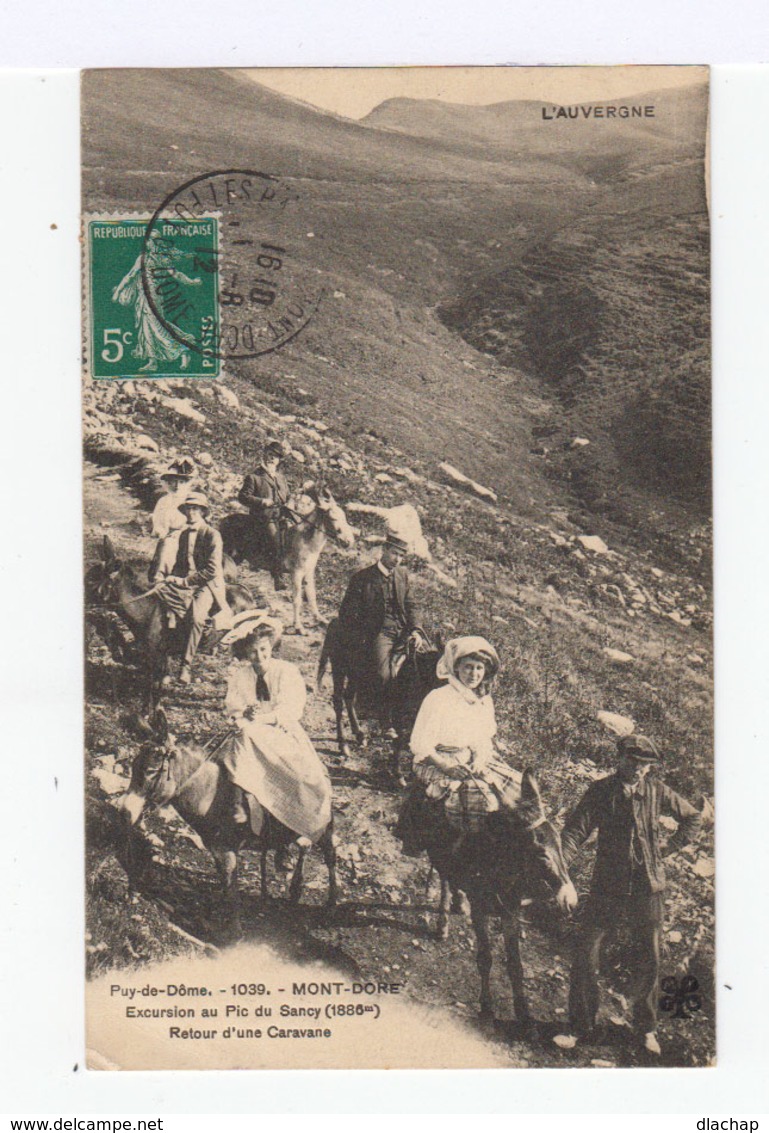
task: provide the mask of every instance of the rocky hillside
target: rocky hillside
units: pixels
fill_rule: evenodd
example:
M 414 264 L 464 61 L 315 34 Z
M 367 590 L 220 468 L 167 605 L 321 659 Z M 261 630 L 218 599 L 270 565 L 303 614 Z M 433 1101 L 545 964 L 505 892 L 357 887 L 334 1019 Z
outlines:
M 402 454 L 356 446 L 300 404 L 273 409 L 248 381 L 209 384 L 150 381 L 87 386 L 85 392 L 85 454 L 91 468 L 87 501 L 87 560 L 95 561 L 102 536 L 109 533 L 120 553 L 141 568 L 153 549 L 146 531 L 156 474 L 173 455 L 193 454 L 217 521 L 234 506 L 233 497 L 258 445 L 275 436 L 292 446 L 291 479 L 322 478 L 360 526 L 359 546 L 351 552 L 331 549 L 320 558 L 319 589 L 322 611 L 333 615 L 352 570 L 366 562 L 381 534 L 381 520 L 349 507 L 356 502 L 385 508 L 409 502 L 417 509 L 434 558 L 411 566 L 427 629 L 436 636 L 481 632 L 499 645 L 504 669 L 495 694 L 502 738 L 515 766 L 534 765 L 552 814 L 562 817 L 591 780 L 607 771 L 616 735 L 632 727 L 650 732 L 664 747 L 667 779 L 697 802 L 712 792 L 710 615 L 707 592 L 685 575 L 660 567 L 653 556 L 620 552 L 558 510 L 533 522 L 494 500 L 487 486 L 463 483 L 450 466 L 405 463 Z M 128 924 L 123 914 L 125 882 L 113 861 L 107 798 L 125 788 L 127 773 L 140 742 L 126 713 L 137 697 L 131 669 L 111 659 L 95 609 L 88 649 L 88 732 L 92 837 L 89 850 L 90 958 L 95 971 L 215 940 L 216 892 L 199 902 L 207 858 L 170 815 L 149 822 L 147 851 L 158 862 L 150 906 L 134 902 Z M 327 691 L 311 698 L 307 724 L 330 765 L 340 816 L 342 884 L 348 900 L 407 907 L 385 932 L 364 919 L 361 929 L 312 922 L 307 946 L 325 956 L 346 953 L 362 972 L 379 970 L 406 948 L 412 991 L 435 1002 L 467 1001 L 474 983 L 471 934 L 460 935 L 461 963 L 445 969 L 465 985 L 449 988 L 436 981 L 436 956 L 419 912 L 425 872 L 403 857 L 388 828 L 397 815 L 398 795 L 381 775 L 387 748 L 378 740 L 346 764 L 335 755 Z M 690 849 L 674 866 L 665 969 L 693 971 L 707 988 L 712 957 L 712 840 L 707 829 L 699 847 Z M 173 732 L 185 740 L 204 740 L 219 723 L 226 658 L 201 657 L 198 678 L 189 694 L 172 693 L 167 704 Z M 708 1061 L 709 1029 L 704 1015 L 695 1030 L 675 1033 L 670 1059 Z M 320 637 L 285 640 L 312 688 Z M 545 968 L 553 946 L 532 927 L 530 948 L 542 949 Z M 562 996 L 568 965 L 559 955 L 552 976 Z M 185 885 L 161 881 L 166 872 L 188 870 Z M 575 875 L 584 887 L 591 857 L 587 854 Z M 550 1013 L 555 992 L 542 986 L 543 1009 Z M 322 896 L 324 877 L 315 871 L 309 888 Z M 246 575 L 244 582 L 271 591 L 264 578 Z M 624 987 L 621 965 L 614 986 Z M 515 1058 L 533 1056 L 517 1047 Z

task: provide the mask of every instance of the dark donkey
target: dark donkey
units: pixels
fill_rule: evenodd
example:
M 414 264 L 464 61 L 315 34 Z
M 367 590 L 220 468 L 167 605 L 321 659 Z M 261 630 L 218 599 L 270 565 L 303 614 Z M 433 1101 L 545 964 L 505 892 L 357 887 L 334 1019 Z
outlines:
M 319 661 L 316 680 L 319 689 L 322 684 L 327 666 L 331 666 L 337 739 L 340 753 L 344 758 L 350 755 L 350 749 L 345 737 L 344 712 L 346 708 L 354 742 L 365 747 L 365 735 L 358 716 L 358 702 L 362 693 L 387 698 L 393 724 L 398 734 L 399 748 L 406 744 L 422 701 L 428 692 L 440 684 L 436 674 L 436 667 L 443 650 L 424 639 L 424 647 L 420 650 L 409 643 L 403 662 L 388 688 L 377 689 L 369 673 L 352 654 L 339 630 L 339 620 L 335 618 L 328 625 Z
M 182 652 L 188 629 L 184 618 L 172 632 L 168 627 L 166 612 L 161 599 L 149 588 L 140 583 L 132 566 L 118 559 L 110 537 L 104 536 L 101 562 L 88 570 L 87 586 L 102 601 L 115 609 L 135 635 L 143 663 L 146 667 L 146 682 L 144 692 L 144 709 L 150 717 L 154 715 L 160 700 L 163 682 L 167 674 L 169 656 Z M 234 614 L 253 607 L 257 600 L 248 589 L 238 584 L 231 584 L 226 587 L 227 599 Z
M 537 782 L 531 770 L 527 769 L 522 776 L 520 801 L 514 810 L 503 809 L 486 817 L 482 832 L 476 835 L 465 835 L 460 852 L 454 852 L 458 832 L 448 824 L 442 804 L 429 803 L 425 806 L 422 844 L 441 879 L 441 896 L 437 935 L 441 940 L 447 938 L 449 906 L 452 892 L 463 891 L 469 900 L 472 922 L 477 941 L 477 962 L 481 981 L 480 1008 L 483 1016 L 493 1016 L 490 982 L 492 955 L 489 918 L 499 915 L 506 948 L 507 968 L 512 987 L 516 1016 L 521 1023 L 531 1020 L 525 993 L 519 941 L 520 933 L 519 918 L 522 898 L 546 891 L 555 892 L 555 899 L 562 912 L 568 912 L 576 906 L 577 894 L 565 864 L 559 834 L 545 815 Z
M 207 748 L 195 745 L 177 746 L 169 737 L 164 714 L 161 709 L 156 716 L 156 742 L 143 745 L 133 764 L 129 789 L 120 800 L 120 808 L 129 828 L 136 824 L 146 805 L 162 806 L 171 804 L 185 821 L 197 832 L 214 859 L 223 883 L 232 937 L 237 938 L 242 934 L 238 880 L 238 855 L 241 850 L 250 847 L 261 851 L 261 899 L 268 898 L 267 855 L 270 850 L 281 850 L 297 839 L 297 835 L 266 812 L 261 835 L 254 835 L 248 823 L 236 823 L 232 817 L 234 808 L 234 788 L 227 774 L 215 757 L 221 742 Z M 332 820 L 317 842 L 329 872 L 328 906 L 333 906 L 337 900 L 336 853 Z M 302 838 L 299 842 L 299 855 L 289 890 L 290 902 L 297 904 L 302 894 L 304 861 L 310 845 Z

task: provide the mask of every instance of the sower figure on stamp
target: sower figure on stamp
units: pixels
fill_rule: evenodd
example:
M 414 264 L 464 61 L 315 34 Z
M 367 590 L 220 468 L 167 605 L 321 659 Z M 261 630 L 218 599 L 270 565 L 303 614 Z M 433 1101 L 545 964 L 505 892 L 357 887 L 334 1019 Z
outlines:
M 355 662 L 369 677 L 368 683 L 373 692 L 382 696 L 384 703 L 385 726 L 392 726 L 392 708 L 389 695 L 393 677 L 393 655 L 397 647 L 404 646 L 409 639 L 416 641 L 421 637 L 416 606 L 411 593 L 408 572 L 402 564 L 408 550 L 408 543 L 394 532 L 388 531 L 379 561 L 353 574 L 340 607 L 338 623 L 340 639 L 355 658 Z
M 288 504 L 291 494 L 287 479 L 279 467 L 285 454 L 284 446 L 279 441 L 271 441 L 265 447 L 261 464 L 245 477 L 238 499 L 248 509 L 253 521 L 255 540 L 265 548 L 269 557 L 269 565 L 276 590 L 286 588 L 282 558 L 283 554 L 283 542 L 281 532 L 282 509 Z
M 176 557 L 169 569 L 159 569 L 157 575 L 149 577 L 151 582 L 158 584 L 158 591 L 169 612 L 169 627 L 173 627 L 176 618 L 187 616 L 190 623 L 179 680 L 188 685 L 191 681 L 191 667 L 206 623 L 216 604 L 223 612 L 229 612 L 225 589 L 222 541 L 220 533 L 205 521 L 210 510 L 206 496 L 200 492 L 191 492 L 179 509 L 187 516 L 187 525 L 179 536 Z
M 567 865 L 593 831 L 598 830 L 597 853 L 585 915 L 572 966 L 568 1012 L 574 1037 L 587 1036 L 595 1027 L 599 1004 L 598 976 L 601 946 L 606 934 L 625 921 L 632 930 L 637 956 L 635 964 L 634 1024 L 648 1053 L 661 1054 L 656 1032 L 659 991 L 660 948 L 664 909 L 665 876 L 659 838 L 659 819 L 662 812 L 676 818 L 679 827 L 664 849 L 666 857 L 695 838 L 701 822 L 700 812 L 651 773 L 661 758 L 653 741 L 637 733 L 620 739 L 617 744 L 617 764 L 615 773 L 592 784 L 566 822 L 561 839 Z M 562 1036 L 555 1037 L 559 1045 L 567 1045 Z

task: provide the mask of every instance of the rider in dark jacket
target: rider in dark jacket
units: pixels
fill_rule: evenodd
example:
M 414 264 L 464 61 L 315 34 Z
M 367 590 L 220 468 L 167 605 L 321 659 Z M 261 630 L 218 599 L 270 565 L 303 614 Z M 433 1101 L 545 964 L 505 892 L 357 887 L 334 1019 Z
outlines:
M 253 520 L 255 541 L 266 549 L 269 559 L 269 566 L 277 590 L 285 588 L 281 528 L 281 515 L 292 494 L 287 481 L 279 466 L 285 454 L 283 444 L 272 440 L 265 448 L 261 465 L 246 476 L 238 498 L 241 504 L 247 507 Z

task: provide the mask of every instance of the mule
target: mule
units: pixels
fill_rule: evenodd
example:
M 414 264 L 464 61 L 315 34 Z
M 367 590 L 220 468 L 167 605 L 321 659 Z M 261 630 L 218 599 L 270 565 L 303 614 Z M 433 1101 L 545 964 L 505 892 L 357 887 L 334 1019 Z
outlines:
M 411 731 L 420 705 L 425 696 L 440 683 L 436 675 L 436 665 L 443 651 L 442 647 L 434 647 L 425 637 L 423 649 L 418 649 L 409 643 L 402 663 L 388 688 L 377 690 L 371 675 L 347 647 L 340 630 L 339 620 L 335 618 L 329 623 L 323 643 L 316 676 L 316 685 L 320 689 L 329 663 L 331 667 L 333 689 L 332 698 L 335 715 L 337 741 L 341 757 L 350 757 L 350 748 L 345 736 L 344 713 L 346 709 L 355 744 L 365 746 L 365 737 L 358 714 L 358 702 L 362 694 L 378 694 L 385 700 L 390 720 L 397 734 L 396 752 L 404 746 Z
M 282 567 L 290 575 L 293 618 L 291 629 L 298 634 L 307 634 L 302 619 L 302 604 L 305 593 L 310 613 L 316 625 L 327 624 L 318 611 L 315 576 L 318 559 L 329 538 L 348 550 L 355 544 L 355 533 L 348 523 L 344 510 L 328 491 L 308 485 L 291 508 L 283 508 L 287 523 L 283 532 Z M 254 569 L 270 567 L 268 553 L 259 540 L 259 531 L 252 516 L 244 513 L 234 513 L 224 518 L 220 525 L 225 551 L 236 559 L 247 559 Z
M 504 809 L 486 816 L 481 833 L 466 835 L 457 849 L 458 831 L 447 822 L 442 801 L 423 801 L 420 843 L 440 877 L 441 892 L 436 935 L 441 940 L 447 939 L 451 898 L 461 892 L 467 895 L 477 946 L 477 963 L 480 979 L 480 1010 L 482 1016 L 493 1017 L 493 1003 L 491 994 L 492 944 L 489 923 L 491 916 L 499 916 L 505 942 L 507 970 L 511 984 L 516 1018 L 524 1024 L 531 1019 L 525 992 L 520 947 L 520 910 L 523 897 L 555 892 L 556 903 L 564 914 L 577 905 L 577 894 L 565 863 L 559 834 L 547 818 L 533 771 L 527 768 L 522 777 L 520 801 L 514 810 Z
M 87 590 L 117 611 L 135 635 L 139 651 L 146 668 L 143 706 L 148 715 L 154 715 L 160 701 L 163 684 L 167 676 L 169 657 L 183 651 L 188 631 L 186 619 L 181 619 L 174 630 L 169 630 L 165 608 L 160 598 L 141 584 L 132 566 L 120 560 L 109 537 L 105 535 L 102 546 L 102 562 L 88 570 L 86 582 Z M 249 589 L 239 584 L 231 584 L 226 587 L 227 600 L 234 614 L 254 607 L 256 599 Z
M 164 714 L 159 710 L 154 741 L 143 745 L 132 766 L 130 785 L 118 805 L 130 833 L 147 805 L 162 807 L 170 804 L 198 835 L 213 857 L 222 882 L 230 934 L 236 939 L 242 935 L 240 892 L 238 884 L 238 860 L 241 849 L 252 848 L 260 850 L 260 896 L 263 901 L 268 899 L 267 855 L 270 850 L 282 850 L 297 839 L 297 835 L 265 811 L 265 819 L 260 836 L 254 834 L 249 823 L 235 823 L 233 816 L 236 789 L 215 755 L 220 743 L 208 748 L 196 745 L 179 746 L 169 737 Z M 317 842 L 328 870 L 329 883 L 327 905 L 333 907 L 337 903 L 336 846 L 332 820 Z M 309 846 L 307 839 L 300 839 L 298 858 L 289 888 L 289 901 L 298 905 L 302 894 L 304 865 Z

